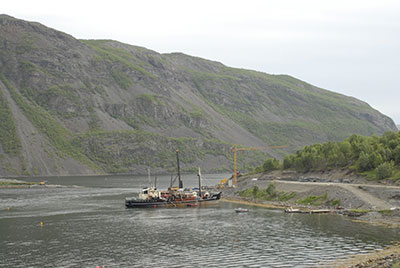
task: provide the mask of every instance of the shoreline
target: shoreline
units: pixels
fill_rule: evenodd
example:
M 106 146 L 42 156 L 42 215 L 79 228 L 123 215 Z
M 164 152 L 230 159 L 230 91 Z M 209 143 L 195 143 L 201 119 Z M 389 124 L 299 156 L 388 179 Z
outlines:
M 48 185 L 46 181 L 34 182 L 30 182 L 14 179 L 8 179 L 0 178 L 0 189 L 25 189 L 36 188 L 34 189 L 41 188 L 76 188 L 81 186 L 69 186 L 54 184 L 49 184 Z
M 339 268 L 358 267 L 393 267 L 391 266 L 384 266 L 385 263 L 392 264 L 396 264 L 400 266 L 400 242 L 397 242 L 392 245 L 388 246 L 381 250 L 376 250 L 373 252 L 366 254 L 362 254 L 352 255 L 347 258 L 342 260 L 338 260 L 330 264 L 329 267 Z M 319 267 L 325 267 L 324 265 Z
M 309 214 L 313 214 L 313 211 L 323 210 L 327 212 L 324 214 L 335 214 L 343 216 L 348 218 L 352 221 L 375 225 L 380 226 L 384 226 L 388 228 L 400 228 L 400 217 L 395 216 L 387 215 L 382 218 L 374 218 L 369 216 L 368 214 L 379 213 L 379 210 L 370 210 L 365 212 L 359 213 L 354 209 L 339 209 L 321 207 L 317 206 L 309 207 L 300 206 L 295 204 L 277 204 L 272 201 L 263 201 L 259 202 L 247 200 L 243 200 L 241 197 L 223 196 L 221 199 L 222 202 L 228 202 L 238 204 L 274 209 L 284 210 L 288 208 L 298 209 L 302 211 L 302 213 Z
M 226 197 L 222 196 L 221 201 L 224 202 L 228 202 L 233 203 L 246 205 L 250 206 L 254 206 L 267 208 L 280 209 L 282 210 L 288 207 L 283 205 L 278 205 L 271 203 L 259 203 L 241 199 L 233 197 Z

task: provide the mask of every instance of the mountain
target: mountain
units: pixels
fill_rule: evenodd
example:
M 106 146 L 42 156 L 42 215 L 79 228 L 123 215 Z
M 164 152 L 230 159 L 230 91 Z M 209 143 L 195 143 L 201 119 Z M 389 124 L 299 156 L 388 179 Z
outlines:
M 78 40 L 67 34 L 46 27 L 38 23 L 19 20 L 6 15 L 0 15 L 0 151 L 0 175 L 29 175 L 119 173 L 127 172 L 142 173 L 149 167 L 155 172 L 173 172 L 175 168 L 175 150 L 180 149 L 183 169 L 190 172 L 200 165 L 204 171 L 226 171 L 231 169 L 232 157 L 230 150 L 232 145 L 251 146 L 288 145 L 287 151 L 270 149 L 263 152 L 241 152 L 239 162 L 243 169 L 258 165 L 268 156 L 282 158 L 286 152 L 293 152 L 308 144 L 333 140 L 340 140 L 354 133 L 365 135 L 379 134 L 396 128 L 392 120 L 370 107 L 367 103 L 313 86 L 288 75 L 274 75 L 248 70 L 227 67 L 220 63 L 179 53 L 161 54 L 147 49 L 110 40 Z

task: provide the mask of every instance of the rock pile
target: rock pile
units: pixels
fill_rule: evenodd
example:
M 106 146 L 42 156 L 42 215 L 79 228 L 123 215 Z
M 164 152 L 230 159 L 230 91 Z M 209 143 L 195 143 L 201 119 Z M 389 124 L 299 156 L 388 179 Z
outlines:
M 393 253 L 393 254 L 383 257 L 375 259 L 369 259 L 356 265 L 351 266 L 351 268 L 389 268 L 400 267 L 400 254 Z

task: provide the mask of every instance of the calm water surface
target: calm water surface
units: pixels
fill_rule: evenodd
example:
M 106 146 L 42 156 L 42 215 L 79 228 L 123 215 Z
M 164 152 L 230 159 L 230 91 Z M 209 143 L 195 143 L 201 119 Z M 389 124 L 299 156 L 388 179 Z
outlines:
M 48 178 L 49 183 L 68 185 L 78 185 L 83 187 L 14 189 L 0 189 L 0 267 L 94 267 L 98 266 L 113 267 L 310 267 L 325 265 L 336 259 L 343 259 L 352 254 L 367 253 L 384 247 L 400 240 L 400 229 L 388 229 L 350 221 L 346 218 L 335 215 L 323 215 L 285 214 L 278 210 L 250 207 L 250 213 L 237 214 L 232 210 L 238 205 L 222 202 L 197 208 L 124 209 L 124 198 L 130 196 L 148 183 L 146 177 L 112 176 L 99 176 L 97 177 L 80 177 Z M 215 184 L 224 177 L 220 175 L 204 175 L 206 184 Z M 159 176 L 158 183 L 160 188 L 167 187 L 170 182 L 170 176 Z M 186 186 L 197 186 L 196 176 L 187 176 L 185 182 Z

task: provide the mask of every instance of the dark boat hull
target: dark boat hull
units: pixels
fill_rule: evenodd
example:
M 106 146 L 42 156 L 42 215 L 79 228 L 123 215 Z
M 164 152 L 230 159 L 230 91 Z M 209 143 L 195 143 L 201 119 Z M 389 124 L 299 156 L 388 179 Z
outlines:
M 183 205 L 184 206 L 189 206 L 193 204 L 199 204 L 207 202 L 216 201 L 220 199 L 221 197 L 221 193 L 220 193 L 212 195 L 210 198 L 205 199 L 183 200 L 145 200 L 131 199 L 127 199 L 125 200 L 125 204 L 126 208 L 146 208 L 167 207 L 175 207 Z

